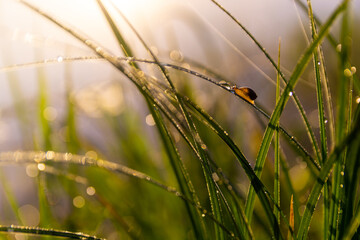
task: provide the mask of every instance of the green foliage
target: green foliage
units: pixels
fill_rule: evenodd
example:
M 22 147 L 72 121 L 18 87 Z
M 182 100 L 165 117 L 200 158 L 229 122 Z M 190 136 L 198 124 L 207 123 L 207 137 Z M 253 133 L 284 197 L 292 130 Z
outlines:
M 26 146 L 35 146 L 32 152 L 25 148 L 20 151 L 0 153 L 0 163 L 25 166 L 28 174 L 36 179 L 39 222 L 31 227 L 22 217 L 19 203 L 5 175 L 0 171 L 3 189 L 15 219 L 12 225 L 0 224 L 0 229 L 5 239 L 13 233 L 40 238 L 64 237 L 76 239 L 266 239 L 301 239 L 321 237 L 325 239 L 358 239 L 360 235 L 360 194 L 358 185 L 360 165 L 360 104 L 353 101 L 358 92 L 359 81 L 351 61 L 350 0 L 343 0 L 322 25 L 314 15 L 310 0 L 300 5 L 308 14 L 310 24 L 311 40 L 287 79 L 280 64 L 280 43 L 277 64 L 260 42 L 231 12 L 212 0 L 216 7 L 238 26 L 260 50 L 273 67 L 277 76 L 275 104 L 270 115 L 255 101 L 253 90 L 237 86 L 215 70 L 193 60 L 189 57 L 170 63 L 160 58 L 122 12 L 113 5 L 101 0 L 97 0 L 98 7 L 124 56 L 116 56 L 106 48 L 44 11 L 26 1 L 20 0 L 22 4 L 90 48 L 96 56 L 75 58 L 63 57 L 60 62 L 85 61 L 91 59 L 95 61 L 104 60 L 121 73 L 121 77 L 135 86 L 136 104 L 141 110 L 125 105 L 112 105 L 121 92 L 110 93 L 127 85 L 122 82 L 111 82 L 108 93 L 101 94 L 102 89 L 91 95 L 95 102 L 110 95 L 110 105 L 97 108 L 99 117 L 96 121 L 102 134 L 97 140 L 91 140 L 81 133 L 80 117 L 90 118 L 77 101 L 70 77 L 66 80 L 65 113 L 62 120 L 64 143 L 53 139 L 56 127 L 46 114 L 51 103 L 47 88 L 50 81 L 40 68 L 38 77 L 37 128 L 41 134 L 29 131 L 30 123 L 24 111 L 21 87 L 13 76 L 9 79 L 15 108 Z M 211 108 L 202 105 L 195 93 L 202 92 L 210 101 L 214 96 L 191 82 L 196 78 L 204 80 L 217 92 L 225 90 L 228 97 L 243 105 L 241 118 L 251 117 L 250 111 L 255 112 L 262 130 L 251 129 L 251 134 L 234 131 L 236 123 L 245 132 L 246 126 L 239 117 L 234 125 L 225 120 L 232 110 L 221 105 L 224 101 L 215 100 Z M 299 96 L 295 92 L 295 88 L 312 58 L 319 132 L 315 132 Z M 337 54 L 338 69 L 336 98 L 331 95 L 322 43 L 327 37 L 330 41 L 333 52 Z M 304 126 L 297 129 L 285 129 L 280 120 L 290 99 L 294 101 Z M 119 18 L 129 27 L 148 54 L 149 59 L 140 59 L 120 27 Z M 339 44 L 329 32 L 339 18 L 342 18 Z M 306 145 L 296 138 L 294 132 L 303 131 L 308 137 Z M 9 71 L 39 63 L 3 68 Z M 292 175 L 289 165 L 301 173 Z M 270 156 L 272 142 L 275 156 Z M 145 116 L 148 127 L 140 120 Z M 300 168 L 300 164 L 307 164 L 308 168 Z M 252 162 L 251 153 L 257 161 Z M 47 60 L 45 65 L 55 61 Z M 33 142 L 27 139 L 33 135 Z

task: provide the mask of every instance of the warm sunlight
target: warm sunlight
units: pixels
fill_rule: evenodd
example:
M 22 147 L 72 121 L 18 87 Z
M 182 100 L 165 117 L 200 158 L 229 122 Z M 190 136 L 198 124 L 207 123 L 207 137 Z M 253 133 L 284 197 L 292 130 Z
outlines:
M 52 239 L 59 237 L 70 239 L 116 240 L 121 239 L 215 239 L 247 240 L 268 239 L 360 239 L 360 193 L 359 184 L 360 162 L 360 87 L 359 72 L 360 66 L 359 1 L 349 0 L 317 1 L 305 0 L 68 0 L 0 0 L 0 239 Z

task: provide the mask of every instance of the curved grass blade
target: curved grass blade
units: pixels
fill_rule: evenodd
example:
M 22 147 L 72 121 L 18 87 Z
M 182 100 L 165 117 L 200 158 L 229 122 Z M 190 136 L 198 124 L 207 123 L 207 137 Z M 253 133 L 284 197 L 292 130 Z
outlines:
M 353 123 L 353 128 L 345 138 L 337 145 L 328 159 L 324 164 L 318 177 L 313 187 L 308 199 L 304 213 L 302 218 L 297 236 L 297 239 L 302 239 L 306 238 L 309 229 L 312 216 L 317 202 L 320 196 L 322 188 L 328 179 L 331 171 L 335 163 L 341 160 L 340 157 L 345 149 L 350 146 L 357 141 L 359 141 L 360 134 L 360 130 L 358 127 L 360 123 L 360 119 L 359 114 L 360 110 L 360 106 L 358 106 L 356 111 L 358 113 L 356 118 Z
M 64 237 L 73 239 L 88 240 L 102 240 L 102 238 L 100 238 L 81 233 L 77 233 L 73 232 L 60 230 L 41 228 L 37 227 L 21 226 L 14 226 L 16 225 L 6 226 L 0 225 L 0 232 L 13 233 L 21 233 L 34 235 L 41 236 L 55 237 L 62 238 Z
M 81 166 L 92 166 L 101 168 L 107 170 L 111 172 L 122 174 L 142 180 L 167 191 L 168 192 L 173 194 L 177 197 L 187 202 L 201 211 L 203 216 L 209 217 L 213 221 L 217 223 L 230 237 L 232 232 L 225 226 L 217 221 L 214 216 L 201 206 L 198 202 L 194 202 L 176 189 L 176 188 L 166 185 L 146 174 L 117 163 L 104 160 L 105 159 L 94 159 L 88 156 L 72 154 L 70 153 L 62 153 L 51 151 L 44 152 L 42 151 L 17 151 L 13 152 L 0 152 L 0 163 L 5 164 L 45 164 L 50 163 L 73 164 Z
M 251 166 L 244 156 L 241 151 L 236 145 L 230 137 L 228 133 L 218 125 L 212 117 L 207 115 L 207 113 L 203 111 L 197 106 L 188 99 L 184 98 L 189 107 L 193 108 L 196 112 L 202 116 L 202 118 L 206 120 L 205 124 L 209 126 L 230 148 L 237 158 L 240 164 L 244 170 L 248 177 L 250 181 L 252 186 L 256 189 L 256 193 L 258 196 L 265 211 L 271 226 L 276 228 L 272 228 L 273 232 L 277 231 L 280 232 L 276 219 L 273 213 L 270 201 L 273 203 L 275 203 L 272 198 L 268 191 L 265 187 L 261 181 L 255 174 Z M 280 207 L 278 205 L 277 208 L 281 211 Z
M 274 200 L 277 205 L 280 206 L 280 149 L 279 128 L 279 121 L 277 121 L 276 124 L 275 128 L 276 128 L 274 140 Z M 276 104 L 280 97 L 280 76 L 278 72 L 277 74 L 276 95 Z M 280 213 L 276 207 L 274 207 L 274 213 L 277 219 L 278 224 L 280 225 Z M 279 38 L 278 57 L 278 69 L 280 66 L 280 49 L 281 43 Z
M 352 93 L 350 84 L 351 80 L 351 75 L 347 75 L 345 71 L 349 71 L 350 65 L 348 61 L 350 54 L 351 43 L 348 40 L 351 35 L 349 25 L 349 7 L 347 7 L 343 15 L 341 30 L 341 44 L 340 63 L 339 70 L 340 74 L 339 78 L 338 97 L 337 116 L 335 137 L 336 143 L 339 143 L 346 135 L 351 123 L 351 118 L 346 119 L 352 111 L 351 106 L 352 104 L 351 99 Z M 338 223 L 341 223 L 341 217 L 339 212 L 343 206 L 340 206 L 344 199 L 343 180 L 342 172 L 344 172 L 344 168 L 346 161 L 347 149 L 345 149 L 342 155 L 339 156 L 340 160 L 336 162 L 333 172 L 333 180 L 332 191 L 333 195 L 330 204 L 330 231 L 331 229 L 330 239 L 336 239 L 341 230 L 338 227 Z
M 310 45 L 306 50 L 301 58 L 298 62 L 282 94 L 280 99 L 273 112 L 268 125 L 264 134 L 263 140 L 257 157 L 256 164 L 254 171 L 260 176 L 263 165 L 268 152 L 272 137 L 275 130 L 275 126 L 281 115 L 286 104 L 290 97 L 290 95 L 296 84 L 298 79 L 304 70 L 312 55 L 315 50 L 327 33 L 330 28 L 337 17 L 345 8 L 349 0 L 346 0 L 341 3 L 331 15 L 321 29 Z M 252 212 L 254 205 L 255 196 L 254 193 L 254 189 L 250 187 L 247 204 L 246 205 L 246 213 L 249 220 L 251 220 Z
M 327 152 L 328 150 L 327 143 L 325 115 L 324 108 L 322 92 L 322 86 L 320 72 L 320 66 L 324 64 L 318 54 L 321 50 L 321 46 L 319 46 L 317 50 L 313 54 L 313 60 L 315 72 L 317 99 L 318 110 L 320 131 L 320 143 L 321 157 L 320 164 L 323 165 L 327 158 Z M 328 181 L 324 189 L 324 213 L 323 217 L 324 229 L 323 239 L 328 239 L 330 231 L 330 212 L 329 205 L 331 197 L 330 196 L 330 186 Z M 317 33 L 311 4 L 310 0 L 307 0 L 308 8 L 308 13 L 310 22 L 310 26 L 312 34 L 312 40 L 316 37 Z
M 213 214 L 219 222 L 222 222 L 222 218 L 220 204 L 218 200 L 218 196 L 217 191 L 221 191 L 220 189 L 216 190 L 215 182 L 212 177 L 212 170 L 211 172 L 209 161 L 204 150 L 204 144 L 201 139 L 195 125 L 186 109 L 182 100 L 175 89 L 175 87 L 170 78 L 170 76 L 166 68 L 162 66 L 156 56 L 148 46 L 140 35 L 120 10 L 114 6 L 118 12 L 121 16 L 126 22 L 136 35 L 146 49 L 150 54 L 160 69 L 163 75 L 173 91 L 175 92 L 174 99 L 178 104 L 181 111 L 184 117 L 186 123 L 189 128 L 193 141 L 198 152 L 200 157 L 199 159 L 202 166 L 203 171 L 207 186 L 210 201 Z M 214 224 L 216 239 L 224 239 L 226 234 L 222 230 L 217 224 Z M 202 233 L 206 236 L 204 232 Z
M 287 80 L 282 72 L 278 67 L 276 63 L 267 52 L 265 49 L 256 39 L 238 20 L 228 11 L 223 7 L 215 0 L 210 0 L 235 22 L 251 39 L 259 49 L 260 49 L 276 70 L 279 73 L 285 84 L 288 84 L 289 80 Z M 293 88 L 291 88 L 291 95 L 293 98 L 303 120 L 306 127 L 307 133 L 314 149 L 314 152 L 317 157 L 318 161 L 320 158 L 320 154 L 316 139 L 307 117 L 305 113 L 304 109 L 301 104 L 299 99 L 295 93 Z
M 165 67 L 166 67 L 178 70 L 200 78 L 211 83 L 216 85 L 229 92 L 235 95 L 249 104 L 249 102 L 241 96 L 236 94 L 232 89 L 235 85 L 230 82 L 226 80 L 216 81 L 211 78 L 193 70 L 183 67 L 167 63 L 159 63 Z M 312 157 L 301 144 L 280 125 L 279 128 L 286 138 L 292 143 L 293 143 L 300 152 L 309 162 L 312 165 L 318 170 L 321 168 L 319 166 Z M 54 63 L 58 63 L 57 59 L 47 59 L 47 60 L 28 63 L 20 64 L 13 65 L 0 68 L 0 71 L 13 71 L 20 68 L 28 67 L 41 66 L 45 64 Z M 99 60 L 104 59 L 99 56 L 86 56 L 84 57 L 63 57 L 63 62 L 72 61 Z M 140 59 L 132 57 L 119 57 L 116 59 L 120 61 L 131 62 L 136 62 L 143 63 L 156 64 L 156 62 L 150 60 L 144 59 Z M 250 103 L 252 107 L 266 118 L 270 119 L 270 116 L 261 108 L 257 105 Z M 215 76 L 219 79 L 225 79 L 225 78 L 215 73 L 210 73 Z M 207 72 L 211 72 L 208 69 Z
M 190 178 L 186 175 L 188 174 L 184 166 L 176 149 L 174 142 L 170 136 L 170 134 L 166 127 L 160 114 L 157 109 L 153 109 L 152 105 L 150 104 L 149 100 L 147 100 L 150 111 L 151 111 L 156 123 L 158 124 L 159 131 L 165 145 L 168 153 L 171 159 L 173 159 L 173 166 L 176 172 L 177 177 L 183 185 L 183 190 L 185 190 L 184 186 L 188 185 L 188 195 L 193 197 L 195 201 L 198 201 L 196 197 L 195 191 L 191 183 Z M 159 62 L 156 56 L 148 46 L 140 35 L 120 10 L 117 7 L 116 9 L 119 14 L 125 21 L 135 34 L 150 54 L 160 69 L 171 88 L 175 91 L 175 87 L 173 84 L 167 71 Z M 201 213 L 197 210 L 197 218 L 195 215 L 196 213 L 192 211 L 189 207 L 188 209 L 192 215 L 192 220 L 196 234 L 197 238 L 207 238 L 207 236 L 204 223 L 201 217 Z M 191 135 L 195 141 L 195 139 L 193 132 L 197 133 L 195 128 L 194 130 L 194 125 L 191 120 L 185 109 L 182 105 L 182 102 L 178 100 L 177 94 L 175 94 L 175 101 L 178 102 L 180 108 L 191 131 Z M 121 36 L 120 32 L 109 14 L 103 5 L 101 0 L 97 0 L 98 4 L 101 6 L 102 10 L 106 17 L 116 37 Z M 215 191 L 213 186 L 209 193 L 210 197 L 213 207 L 214 205 L 213 201 L 217 201 L 213 198 Z M 221 222 L 221 218 L 219 218 L 219 211 L 213 212 L 217 220 Z M 214 224 L 217 233 L 221 231 L 224 234 L 218 225 Z M 198 143 L 194 141 L 198 151 L 199 150 Z M 175 161 L 181 164 L 174 165 Z M 202 152 L 200 149 L 200 157 Z M 206 172 L 204 177 L 207 177 Z M 128 50 L 131 48 L 127 46 Z M 216 203 L 217 207 L 219 205 Z

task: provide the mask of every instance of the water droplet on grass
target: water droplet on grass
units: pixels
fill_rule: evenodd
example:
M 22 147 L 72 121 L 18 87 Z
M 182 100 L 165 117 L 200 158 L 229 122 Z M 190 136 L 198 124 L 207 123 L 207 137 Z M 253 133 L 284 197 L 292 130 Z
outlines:
M 356 101 L 357 105 L 358 104 L 360 103 L 360 97 L 357 97 L 355 101 Z
M 344 70 L 344 76 L 347 77 L 351 77 L 353 74 L 351 70 L 347 68 L 347 69 Z
M 353 75 L 354 74 L 356 73 L 356 67 L 354 66 L 353 65 L 350 69 Z
M 340 44 L 339 43 L 336 47 L 336 51 L 340 53 L 342 48 L 342 45 Z
M 291 93 L 290 91 L 288 95 L 291 97 L 293 94 L 292 90 Z

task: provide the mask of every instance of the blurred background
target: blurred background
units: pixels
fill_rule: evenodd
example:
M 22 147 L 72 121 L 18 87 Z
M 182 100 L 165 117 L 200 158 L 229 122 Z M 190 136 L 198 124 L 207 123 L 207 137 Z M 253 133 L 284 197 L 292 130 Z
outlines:
M 171 177 L 166 174 L 167 165 L 164 161 L 154 122 L 142 97 L 132 83 L 107 62 L 100 59 L 85 60 L 96 54 L 65 31 L 17 1 L 0 0 L 0 151 L 50 150 L 99 156 L 128 166 L 171 182 Z M 197 62 L 222 75 L 224 79 L 237 85 L 251 87 L 258 95 L 256 103 L 270 114 L 275 104 L 275 90 L 276 74 L 274 68 L 252 41 L 235 23 L 210 1 L 200 0 L 185 1 L 169 0 L 112 1 L 130 21 L 161 61 L 188 67 L 192 66 L 191 62 Z M 287 78 L 310 40 L 308 14 L 293 0 L 265 1 L 218 1 L 245 26 L 266 49 L 273 59 L 277 59 L 279 40 L 281 38 L 281 66 Z M 255 113 L 253 109 L 233 95 L 210 83 L 173 70 L 173 77 L 179 90 L 192 98 L 226 129 L 243 151 L 251 163 L 254 162 L 261 140 L 266 120 Z M 115 55 L 123 55 L 96 1 L 80 0 L 32 0 L 33 5 L 94 40 Z M 2 164 L 3 184 L 0 193 L 0 224 L 13 224 L 16 218 L 7 208 L 8 204 L 6 186 L 13 190 L 20 207 L 20 215 L 27 224 L 35 226 L 40 224 L 37 190 L 36 180 L 41 170 L 31 165 L 25 166 Z M 240 166 L 234 167 L 234 157 L 226 151 L 226 146 L 210 134 L 206 143 L 212 155 L 241 191 L 246 193 L 248 185 Z M 312 68 L 310 63 L 296 89 L 317 135 L 318 126 L 315 85 Z M 84 188 L 75 193 L 60 194 L 48 189 L 55 215 L 72 226 L 77 224 L 75 218 L 69 217 L 75 209 L 81 209 L 75 199 L 83 194 L 91 198 Z M 311 147 L 295 105 L 290 101 L 280 122 L 312 153 Z M 105 1 L 127 41 L 131 45 L 136 57 L 150 59 L 149 55 L 134 34 L 110 3 Z M 306 165 L 291 152 L 289 145 L 283 145 L 291 167 L 297 190 L 306 189 Z M 335 52 L 326 39 L 323 47 L 331 89 L 336 97 L 337 64 Z M 353 1 L 353 35 L 352 64 L 357 67 L 359 63 L 359 36 L 356 30 L 360 8 L 360 1 Z M 313 1 L 313 11 L 323 23 L 340 1 Z M 191 155 L 181 142 L 180 137 L 173 133 L 191 170 L 200 167 L 191 162 Z M 141 64 L 143 71 L 150 75 L 157 75 L 153 65 Z M 336 40 L 339 34 L 336 26 L 331 31 Z M 116 234 L 109 230 L 109 236 L 116 240 Z M 200 72 L 207 75 L 207 70 L 195 68 Z M 70 57 L 84 59 L 68 61 Z

